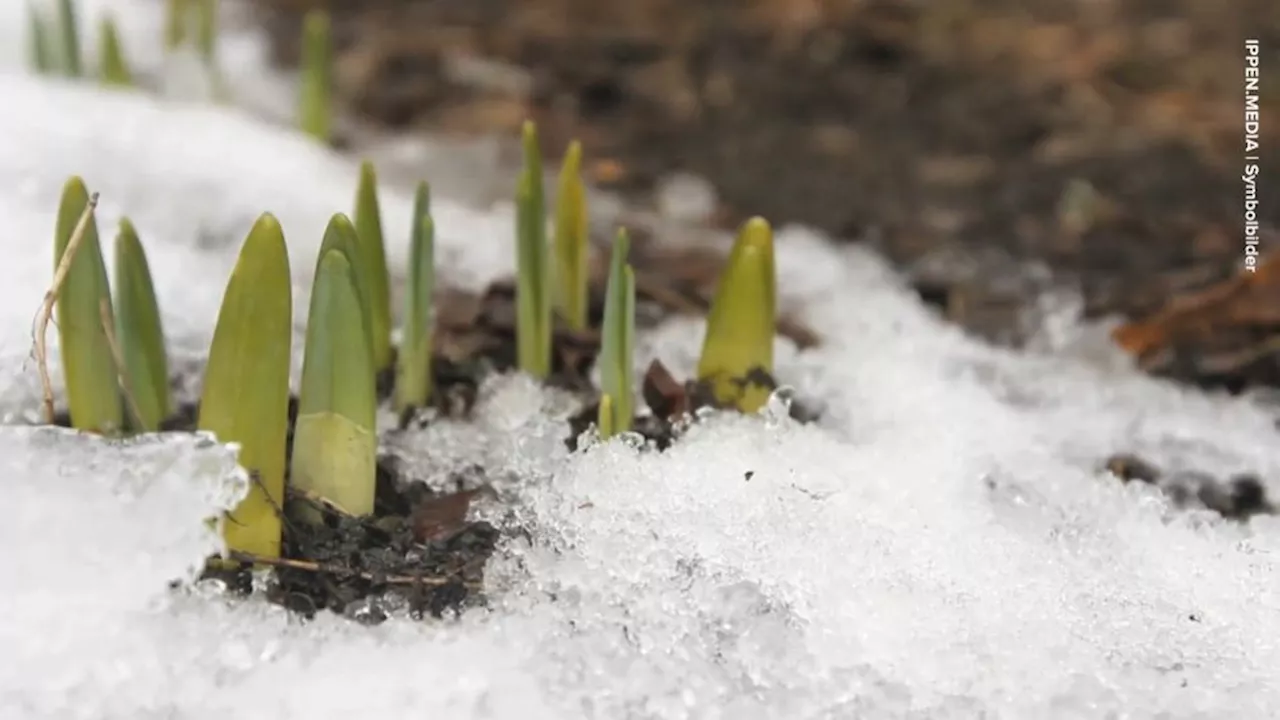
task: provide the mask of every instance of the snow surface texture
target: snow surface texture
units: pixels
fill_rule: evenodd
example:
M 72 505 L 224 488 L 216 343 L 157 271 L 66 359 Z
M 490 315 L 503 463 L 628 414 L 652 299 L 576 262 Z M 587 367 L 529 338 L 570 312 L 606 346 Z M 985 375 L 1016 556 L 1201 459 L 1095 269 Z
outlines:
M 781 416 L 713 418 L 661 456 L 617 442 L 570 456 L 561 443 L 564 403 L 517 377 L 486 386 L 474 426 L 437 424 L 402 446 L 432 476 L 480 460 L 510 496 L 531 537 L 506 541 L 488 574 L 491 607 L 442 624 L 394 619 L 370 629 L 327 614 L 304 626 L 263 601 L 232 602 L 206 586 L 169 591 L 212 546 L 201 522 L 241 483 L 225 451 L 187 436 L 114 443 L 16 426 L 0 429 L 8 504 L 0 563 L 0 718 L 256 718 L 439 717 L 462 718 L 1265 718 L 1280 704 L 1280 524 L 1272 517 L 1238 525 L 1171 508 L 1147 488 L 1122 486 L 1097 468 L 1117 449 L 1218 473 L 1256 470 L 1280 493 L 1273 410 L 1172 387 L 1140 376 L 1083 329 L 1052 354 L 1026 355 L 983 347 L 929 314 L 878 258 L 855 249 L 834 249 L 810 232 L 787 228 L 778 237 L 779 288 L 828 342 L 804 354 L 780 340 L 777 369 L 782 380 L 827 403 L 819 426 L 798 426 Z M 30 322 L 49 277 L 54 208 L 65 176 L 80 172 L 103 199 L 100 222 L 108 249 L 114 217 L 127 212 L 147 245 L 174 353 L 191 358 L 208 339 L 235 248 L 257 213 L 270 208 L 284 223 L 302 304 L 321 229 L 332 212 L 348 208 L 356 177 L 352 164 L 285 133 L 234 114 L 0 74 L 0 96 L 23 112 L 0 114 L 0 208 L 9 222 L 0 277 L 7 299 L 0 322 L 1 404 L 9 414 L 33 412 L 38 395 L 28 351 Z M 439 202 L 441 277 L 472 286 L 511 270 L 510 208 L 481 212 Z M 682 375 L 693 369 L 703 323 L 684 319 L 643 338 L 637 366 L 657 355 Z M 410 197 L 390 187 L 382 199 L 394 266 L 402 265 Z

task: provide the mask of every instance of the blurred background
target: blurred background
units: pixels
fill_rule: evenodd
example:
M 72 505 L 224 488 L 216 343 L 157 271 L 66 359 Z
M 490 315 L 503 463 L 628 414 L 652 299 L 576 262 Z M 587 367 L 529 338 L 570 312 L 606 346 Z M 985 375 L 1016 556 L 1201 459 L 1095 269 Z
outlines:
M 582 139 L 590 180 L 639 208 L 654 208 L 692 223 L 729 229 L 751 215 L 818 228 L 842 242 L 869 243 L 899 267 L 925 300 L 974 334 L 1015 346 L 1026 339 L 1026 310 L 1051 288 L 1069 288 L 1086 318 L 1164 319 L 1158 326 L 1136 326 L 1126 341 L 1151 371 L 1209 387 L 1280 386 L 1280 271 L 1240 290 L 1243 249 L 1243 39 L 1256 38 L 1262 46 L 1261 214 L 1265 249 L 1280 245 L 1280 4 L 1274 0 L 920 0 L 253 0 L 255 20 L 270 32 L 273 61 L 286 69 L 297 63 L 302 14 L 325 6 L 333 17 L 338 95 L 344 113 L 395 134 L 515 138 L 525 117 L 539 122 L 547 159 L 556 160 L 570 138 Z M 1191 321 L 1172 323 L 1180 303 L 1202 309 Z

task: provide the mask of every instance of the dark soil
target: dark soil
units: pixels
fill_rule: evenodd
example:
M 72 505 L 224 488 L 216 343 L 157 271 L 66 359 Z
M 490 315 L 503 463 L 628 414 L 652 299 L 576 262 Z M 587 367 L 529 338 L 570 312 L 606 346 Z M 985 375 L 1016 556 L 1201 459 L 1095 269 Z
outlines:
M 286 497 L 278 500 L 284 523 L 281 558 L 261 558 L 232 553 L 230 559 L 210 561 L 205 575 L 225 580 L 231 588 L 248 594 L 251 589 L 251 567 L 265 564 L 274 570 L 266 598 L 308 618 L 325 609 L 364 623 L 382 622 L 396 607 L 406 607 L 412 616 L 441 616 L 484 601 L 479 594 L 486 562 L 495 549 L 500 532 L 487 522 L 467 519 L 473 498 L 482 493 L 494 494 L 478 467 L 453 478 L 454 489 L 436 490 L 407 475 L 391 455 L 378 460 L 375 511 L 371 517 L 347 517 L 317 498 L 294 495 L 288 480 L 292 467 L 286 463 Z M 478 297 L 447 289 L 437 298 L 438 314 L 434 337 L 432 412 L 405 411 L 394 433 L 423 427 L 434 418 L 467 419 L 474 405 L 479 387 L 487 375 L 515 370 L 515 292 L 511 281 L 499 281 Z M 668 277 L 653 274 L 653 244 L 642 235 L 634 246 L 631 260 L 637 277 L 638 325 L 647 326 L 678 312 L 701 312 L 707 307 L 722 257 L 694 252 L 677 259 L 686 273 Z M 578 393 L 590 407 L 570 421 L 566 443 L 575 448 L 580 434 L 596 422 L 597 392 L 587 379 L 600 349 L 598 328 L 603 318 L 603 270 L 595 266 L 590 282 L 589 330 L 577 332 L 558 326 L 553 339 L 553 369 L 545 383 Z M 670 446 L 695 410 L 717 404 L 696 380 L 678 384 L 656 360 L 645 379 L 644 392 L 654 415 L 635 417 L 635 428 L 660 451 Z M 162 431 L 195 432 L 200 411 L 196 403 L 180 403 L 172 416 L 161 424 Z M 787 321 L 778 330 L 804 347 L 818 342 L 818 337 L 798 323 Z M 385 404 L 394 394 L 395 373 L 386 369 L 377 378 L 378 399 Z M 317 525 L 296 520 L 301 504 L 321 510 L 323 522 Z M 297 397 L 289 397 L 287 445 L 291 449 L 298 410 Z M 776 388 L 773 378 L 762 369 L 743 381 Z M 70 427 L 70 418 L 64 413 L 54 418 L 55 425 Z M 796 409 L 796 417 L 813 419 L 813 413 Z
M 1175 507 L 1205 509 L 1215 512 L 1230 520 L 1245 521 L 1255 515 L 1277 513 L 1280 509 L 1267 495 L 1266 487 L 1257 476 L 1251 473 L 1240 473 L 1224 479 L 1193 469 L 1165 472 L 1143 459 L 1131 454 L 1118 454 L 1108 459 L 1104 467 L 1123 482 L 1140 482 L 1156 486 L 1171 499 Z
M 939 0 L 922 4 L 883 0 L 627 0 L 255 0 L 280 64 L 296 63 L 301 12 L 326 5 L 334 16 L 339 100 L 350 113 L 392 130 L 515 135 L 526 116 L 539 121 L 548 157 L 556 157 L 571 136 L 582 138 L 592 179 L 645 205 L 661 177 L 686 170 L 710 179 L 722 201 L 715 220 L 727 228 L 756 213 L 779 225 L 796 220 L 875 247 L 897 263 L 945 316 L 986 337 L 1014 344 L 1022 339 L 1020 315 L 1044 284 L 1017 278 L 1028 262 L 1051 270 L 1051 280 L 1080 288 L 1088 317 L 1112 314 L 1143 320 L 1183 294 L 1229 277 L 1242 261 L 1242 39 L 1255 36 L 1263 46 L 1262 116 L 1280 117 L 1280 5 L 1270 0 L 1068 3 L 1053 0 Z M 1262 122 L 1260 220 L 1267 229 L 1280 225 L 1280 130 Z M 1231 386 L 1276 385 L 1272 360 L 1230 368 Z M 1073 209 L 1073 188 L 1091 188 L 1089 210 Z M 1192 383 L 1223 379 L 1192 370 L 1171 374 Z M 506 72 L 474 72 L 481 61 L 502 65 Z

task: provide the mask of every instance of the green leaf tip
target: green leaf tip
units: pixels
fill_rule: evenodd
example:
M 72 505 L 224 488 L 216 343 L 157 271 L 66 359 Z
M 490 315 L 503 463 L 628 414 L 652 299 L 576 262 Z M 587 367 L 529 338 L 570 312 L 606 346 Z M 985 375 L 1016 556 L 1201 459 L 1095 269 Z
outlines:
M 58 0 L 58 22 L 61 41 L 62 57 L 61 68 L 64 74 L 71 77 L 80 77 L 83 73 L 83 65 L 81 56 L 78 14 L 74 0 Z
M 302 131 L 323 143 L 329 143 L 331 136 L 331 97 L 332 69 L 331 32 L 329 15 L 326 11 L 317 8 L 308 11 L 304 18 L 300 70 L 301 77 L 300 90 L 299 123 Z
M 282 525 L 277 509 L 283 505 L 284 495 L 292 333 L 292 287 L 286 243 L 281 226 L 274 216 L 264 213 L 255 223 L 242 246 L 223 297 L 206 366 L 197 427 L 214 434 L 220 441 L 240 444 L 239 464 L 249 471 L 252 481 L 249 492 L 223 523 L 223 534 L 229 549 L 266 557 L 279 557 Z
M 356 198 L 354 218 L 360 256 L 355 269 L 363 274 L 361 282 L 370 315 L 369 331 L 371 339 L 375 373 L 390 367 L 392 360 L 390 336 L 391 325 L 389 277 L 381 218 L 376 170 L 372 162 L 364 161 L 361 165 Z
M 612 420 L 610 426 L 614 432 L 625 432 L 631 430 L 634 411 L 634 394 L 632 382 L 633 355 L 634 351 L 635 301 L 634 274 L 627 261 L 630 247 L 629 236 L 623 228 L 619 230 L 612 249 L 607 285 L 599 361 L 602 392 L 611 399 Z
M 394 402 L 396 411 L 402 413 L 409 409 L 423 407 L 429 399 L 432 387 L 432 304 L 434 288 L 434 222 L 430 214 L 429 186 L 423 181 L 417 186 L 413 212 L 413 223 L 410 247 L 408 289 L 405 295 L 405 313 L 401 344 L 397 358 L 397 371 Z
M 100 49 L 99 70 L 102 82 L 107 85 L 128 87 L 134 84 L 133 77 L 124 54 L 116 25 L 111 15 L 104 15 L 100 22 Z
M 121 219 L 115 243 L 115 330 L 124 365 L 127 390 L 132 394 L 134 402 L 132 407 L 139 417 L 131 418 L 135 429 L 145 432 L 155 432 L 172 411 L 165 340 L 147 257 L 133 225 L 128 219 Z
M 584 185 L 580 173 L 582 151 L 580 142 L 575 140 L 569 145 L 563 161 L 559 178 L 555 209 L 555 225 L 554 244 L 556 263 L 556 287 L 557 309 L 570 328 L 581 331 L 588 327 L 588 280 L 587 276 L 588 222 Z
M 550 280 L 541 158 L 535 126 L 530 120 L 523 125 L 522 141 L 524 154 L 524 166 L 520 174 L 516 192 L 517 232 L 517 361 L 521 370 L 539 379 L 545 379 L 550 374 L 552 326 Z
M 699 381 L 709 382 L 717 401 L 749 413 L 757 411 L 767 401 L 770 391 L 765 385 L 752 379 L 753 371 L 772 373 L 776 312 L 776 279 L 772 229 L 764 219 L 755 216 L 743 224 L 720 279 L 708 317 L 706 333 L 697 372 Z
M 377 436 L 375 423 L 376 397 L 372 359 L 367 345 L 363 341 L 365 316 L 359 296 L 355 269 L 342 251 L 329 249 L 319 261 L 307 322 L 306 343 L 292 458 L 292 484 L 299 489 L 323 498 L 355 516 L 372 514 L 375 493 Z M 314 522 L 320 518 L 315 508 L 305 508 L 302 519 Z
M 89 191 L 80 177 L 72 177 L 64 185 L 56 222 L 54 263 L 55 281 L 60 272 L 65 272 L 57 295 L 56 314 L 63 371 L 72 426 L 77 429 L 104 434 L 114 434 L 123 429 L 123 407 L 119 391 L 117 367 L 103 319 L 104 305 L 110 313 L 110 289 L 94 216 L 90 213 L 80 238 L 73 237 L 90 201 Z M 63 260 L 69 254 L 68 264 L 62 270 Z

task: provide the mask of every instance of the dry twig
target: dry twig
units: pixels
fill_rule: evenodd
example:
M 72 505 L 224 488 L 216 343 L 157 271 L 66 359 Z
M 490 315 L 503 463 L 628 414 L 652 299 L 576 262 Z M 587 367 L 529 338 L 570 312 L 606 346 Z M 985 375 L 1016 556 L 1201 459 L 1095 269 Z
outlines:
M 451 578 L 438 576 L 417 575 L 388 575 L 384 576 L 337 565 L 304 560 L 268 557 L 240 551 L 230 551 L 228 555 L 230 559 L 240 562 L 266 565 L 317 573 L 348 577 L 354 576 L 372 582 L 394 585 L 443 586 L 458 582 Z M 481 590 L 480 584 L 473 582 L 460 582 L 470 590 Z
M 54 421 L 54 397 L 52 383 L 48 369 L 46 332 L 51 319 L 55 303 L 71 267 L 71 263 L 83 239 L 98 202 L 99 195 L 95 192 L 90 195 L 89 200 L 73 231 L 62 257 L 56 269 L 53 281 L 43 300 L 35 321 L 33 342 L 43 389 L 43 406 L 45 421 L 51 425 Z
M 100 318 L 109 348 L 116 366 L 118 382 L 127 405 L 135 420 L 136 427 L 141 427 L 143 423 L 143 418 L 126 371 L 122 349 L 117 340 L 114 329 L 114 320 L 112 315 L 110 301 L 103 297 L 100 301 Z

